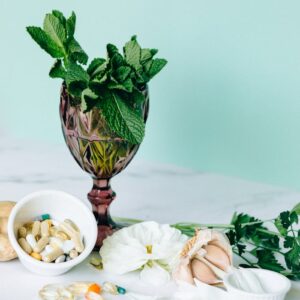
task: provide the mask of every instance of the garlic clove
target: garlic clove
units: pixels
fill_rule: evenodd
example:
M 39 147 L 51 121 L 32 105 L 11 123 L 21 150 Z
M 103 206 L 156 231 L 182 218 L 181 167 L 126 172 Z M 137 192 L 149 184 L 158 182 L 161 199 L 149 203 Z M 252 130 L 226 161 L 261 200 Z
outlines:
M 191 266 L 188 259 L 182 259 L 180 263 L 175 270 L 172 275 L 173 279 L 176 281 L 183 281 L 191 284 L 194 285 L 194 281 Z
M 212 240 L 208 243 L 211 245 L 212 245 L 216 246 L 220 248 L 228 255 L 231 266 L 233 262 L 232 256 L 233 257 L 232 249 L 229 241 L 226 235 L 222 233 L 217 231 L 213 231 L 212 236 Z
M 206 250 L 205 258 L 211 263 L 220 269 L 224 271 L 226 271 L 230 266 L 231 265 L 229 257 L 225 251 L 219 247 L 214 245 L 209 244 L 203 248 Z
M 3 261 L 8 261 L 13 259 L 17 257 L 17 255 L 13 248 L 12 247 L 9 241 L 8 236 L 4 234 L 0 234 L 0 262 Z
M 200 261 L 197 259 L 193 259 L 191 263 L 191 267 L 193 275 L 196 279 L 207 284 L 215 284 L 220 282 L 220 281 L 213 271 L 212 271 L 210 267 L 207 266 L 204 262 Z

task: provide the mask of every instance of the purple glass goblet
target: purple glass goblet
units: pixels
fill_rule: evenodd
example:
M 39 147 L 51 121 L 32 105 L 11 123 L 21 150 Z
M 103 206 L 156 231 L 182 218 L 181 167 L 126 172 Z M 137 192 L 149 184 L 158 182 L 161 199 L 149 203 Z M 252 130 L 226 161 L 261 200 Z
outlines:
M 117 136 L 108 126 L 105 120 L 101 115 L 101 111 L 97 108 L 93 108 L 91 111 L 84 113 L 79 105 L 75 103 L 73 98 L 69 94 L 64 83 L 61 90 L 60 103 L 60 116 L 63 134 L 67 145 L 72 155 L 80 167 L 92 176 L 93 180 L 93 185 L 92 189 L 87 196 L 92 205 L 94 214 L 98 225 L 98 237 L 96 246 L 101 247 L 103 240 L 121 225 L 114 222 L 110 215 L 109 209 L 110 205 L 117 195 L 111 188 L 110 183 L 110 179 L 125 169 L 133 158 L 139 148 L 139 145 L 134 145 Z M 143 92 L 145 96 L 145 100 L 140 111 L 146 123 L 149 107 L 149 98 L 147 86 Z

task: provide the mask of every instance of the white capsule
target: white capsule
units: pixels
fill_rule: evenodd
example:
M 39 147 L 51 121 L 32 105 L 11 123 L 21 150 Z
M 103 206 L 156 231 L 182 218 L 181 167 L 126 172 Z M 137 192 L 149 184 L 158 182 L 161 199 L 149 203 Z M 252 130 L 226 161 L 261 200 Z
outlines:
M 62 248 L 65 254 L 69 254 L 71 250 L 73 250 L 75 247 L 75 243 L 71 240 L 67 240 L 63 242 Z
M 28 234 L 26 237 L 27 242 L 28 242 L 32 249 L 35 248 L 37 243 L 33 234 Z
M 62 249 L 63 247 L 64 241 L 62 239 L 55 237 L 50 237 L 50 245 L 54 247 L 58 247 Z
M 103 291 L 104 291 L 108 293 L 113 295 L 117 295 L 118 294 L 118 290 L 116 285 L 110 282 L 104 282 L 103 287 L 102 285 Z
M 74 228 L 72 224 L 71 225 L 69 221 L 65 221 L 59 225 L 60 229 L 66 233 L 71 239 L 75 244 L 75 248 L 80 254 L 84 249 L 84 245 L 81 236 L 80 232 L 77 229 L 78 227 Z
M 59 256 L 57 259 L 56 257 L 55 263 L 60 263 L 64 262 L 66 258 L 65 255 L 63 255 Z
M 54 248 L 53 251 L 41 258 L 46 262 L 49 263 L 56 260 L 57 258 L 63 254 L 63 253 L 62 249 L 58 248 Z
M 45 248 L 45 252 L 49 253 L 53 251 L 54 248 L 50 245 L 47 245 Z

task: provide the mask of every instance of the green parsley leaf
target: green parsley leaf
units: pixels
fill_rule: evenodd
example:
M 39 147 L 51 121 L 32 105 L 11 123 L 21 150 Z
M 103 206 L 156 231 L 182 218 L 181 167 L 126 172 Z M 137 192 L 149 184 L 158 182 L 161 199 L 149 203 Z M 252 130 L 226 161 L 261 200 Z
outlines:
M 300 203 L 298 203 L 292 210 L 292 212 L 296 212 L 298 216 L 299 214 L 300 216 Z
M 29 26 L 25 29 L 27 29 L 27 31 L 30 35 L 40 47 L 44 50 L 54 58 L 60 58 L 64 57 L 64 49 L 62 48 L 54 42 L 48 34 L 42 29 L 38 27 L 33 26 Z
M 298 218 L 298 214 L 294 211 L 293 210 L 290 214 L 290 220 L 291 224 L 298 224 L 299 219 Z
M 132 109 L 128 107 L 118 95 L 117 93 L 110 91 L 102 103 L 102 113 L 110 127 L 115 133 L 129 142 L 133 144 L 140 144 L 143 139 L 145 130 L 145 126 L 144 121 L 141 116 L 137 115 Z
M 278 262 L 278 261 L 275 257 L 272 251 L 268 250 L 257 250 L 256 253 L 258 260 L 258 265 L 262 268 L 269 270 L 275 271 L 276 272 L 280 272 L 286 269 Z
M 285 261 L 288 268 L 293 270 L 298 271 L 300 270 L 300 248 L 299 244 L 295 241 L 292 249 L 285 254 Z

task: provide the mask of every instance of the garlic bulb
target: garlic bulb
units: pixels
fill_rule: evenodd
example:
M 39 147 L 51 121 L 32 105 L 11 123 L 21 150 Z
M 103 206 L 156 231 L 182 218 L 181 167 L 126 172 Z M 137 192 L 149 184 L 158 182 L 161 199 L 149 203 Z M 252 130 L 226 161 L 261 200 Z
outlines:
M 173 273 L 173 278 L 177 281 L 184 281 L 194 285 L 194 278 L 198 279 L 198 280 L 208 284 L 216 284 L 221 282 L 223 277 L 230 269 L 232 265 L 232 250 L 229 242 L 226 236 L 222 233 L 218 231 L 210 229 L 196 230 L 195 236 L 186 243 L 182 251 L 177 265 Z
M 9 241 L 7 234 L 7 224 L 9 215 L 11 211 L 15 204 L 15 202 L 7 201 L 4 201 L 0 202 L 0 261 L 6 261 L 11 260 L 17 257 L 16 253 L 10 244 Z
M 11 260 L 17 257 L 17 255 L 13 248 L 11 246 L 7 235 L 3 234 L 0 234 L 0 262 L 2 261 L 6 261 Z

